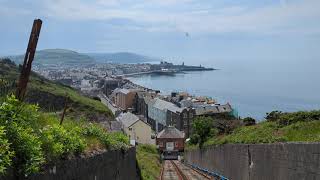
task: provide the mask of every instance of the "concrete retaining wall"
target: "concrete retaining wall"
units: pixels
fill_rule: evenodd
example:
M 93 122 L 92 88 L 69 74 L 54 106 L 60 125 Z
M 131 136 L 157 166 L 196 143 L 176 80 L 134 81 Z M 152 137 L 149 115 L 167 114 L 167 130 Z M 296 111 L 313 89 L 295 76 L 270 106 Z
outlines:
M 196 165 L 218 173 L 232 180 L 293 180 L 297 179 L 302 180 L 302 179 L 315 180 L 320 179 L 320 143 L 287 143 L 283 144 L 230 144 L 218 146 L 214 146 L 201 150 L 190 150 L 185 152 L 185 162 Z
M 79 158 L 70 160 L 62 161 L 45 169 L 47 170 L 41 174 L 31 176 L 26 179 L 34 180 L 93 180 L 103 180 L 107 179 L 114 180 L 118 180 L 139 179 L 139 176 L 137 172 L 136 159 L 135 148 L 131 148 L 127 151 L 123 151 L 119 150 L 114 151 L 110 151 L 89 157 L 85 158 Z M 14 177 L 12 172 L 11 175 L 4 177 L 0 177 L 0 180 L 13 180 L 24 179 L 26 178 L 22 178 Z

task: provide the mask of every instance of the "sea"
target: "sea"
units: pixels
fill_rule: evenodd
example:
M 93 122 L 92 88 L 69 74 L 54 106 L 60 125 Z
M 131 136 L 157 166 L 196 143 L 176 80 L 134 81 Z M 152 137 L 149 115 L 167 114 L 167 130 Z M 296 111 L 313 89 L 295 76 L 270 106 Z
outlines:
M 131 77 L 127 78 L 135 83 L 153 89 L 160 90 L 162 94 L 169 94 L 174 91 L 187 92 L 192 95 L 201 96 L 206 96 L 211 97 L 221 104 L 229 102 L 238 112 L 241 117 L 253 117 L 259 121 L 264 120 L 266 113 L 276 110 L 284 112 L 290 112 L 306 110 L 316 110 L 320 109 L 320 63 L 314 60 L 278 61 L 247 61 L 227 61 L 222 63 L 218 61 L 206 61 L 202 62 L 202 66 L 217 68 L 220 70 L 208 71 L 200 71 L 180 73 L 173 75 L 144 75 Z M 187 63 L 195 65 L 202 61 L 191 61 Z

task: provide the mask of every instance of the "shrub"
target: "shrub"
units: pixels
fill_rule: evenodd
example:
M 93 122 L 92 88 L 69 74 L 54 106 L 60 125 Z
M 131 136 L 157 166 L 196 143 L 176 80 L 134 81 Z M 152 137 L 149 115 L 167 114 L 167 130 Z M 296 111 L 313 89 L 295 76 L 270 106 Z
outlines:
M 5 131 L 3 126 L 0 126 L 0 175 L 4 173 L 7 168 L 11 166 L 12 162 L 12 158 L 15 152 L 11 151 L 9 146 L 10 144 L 6 138 L 6 136 Z
M 256 124 L 256 120 L 255 119 L 250 117 L 247 117 L 243 119 L 243 122 L 245 126 L 251 126 Z
M 130 146 L 128 146 L 129 142 L 129 138 L 125 135 L 124 134 L 119 132 L 114 132 L 116 133 L 108 133 L 103 136 L 102 141 L 104 145 L 108 148 L 113 149 L 126 149 Z
M 196 145 L 197 144 L 198 144 L 200 137 L 198 134 L 193 134 L 190 138 L 190 139 L 189 143 L 192 144 Z
M 83 128 L 83 129 L 82 133 L 87 136 L 92 136 L 100 138 L 105 134 L 105 130 L 100 126 L 99 125 L 90 123 L 91 124 L 89 124 Z
M 273 111 L 269 113 L 266 113 L 266 115 L 265 119 L 268 121 L 277 121 L 282 113 L 281 111 Z
M 294 123 L 301 122 L 305 122 L 309 121 L 320 120 L 320 112 L 319 110 L 317 111 L 302 111 L 290 113 L 284 113 L 280 111 L 272 111 L 271 113 L 267 113 L 267 118 L 266 116 L 267 121 L 274 121 L 278 123 L 278 124 L 282 126 L 286 126 L 290 125 Z
M 192 125 L 194 133 L 198 135 L 198 138 L 199 148 L 203 148 L 202 147 L 205 141 L 208 141 L 206 140 L 217 132 L 216 130 L 213 130 L 212 125 L 213 119 L 208 117 L 198 117 L 200 118 L 196 118 L 193 122 L 193 125 Z
M 14 163 L 18 173 L 27 176 L 33 173 L 35 173 L 39 171 L 41 166 L 45 161 L 41 146 L 41 143 L 40 139 L 36 136 L 31 128 L 23 128 L 14 124 L 13 124 L 10 131 L 8 129 L 9 134 L 11 134 L 10 142 L 12 143 L 12 147 L 15 151 L 15 159 Z
M 128 147 L 129 142 L 129 138 L 121 132 L 107 133 L 103 128 L 96 124 L 89 124 L 88 126 L 84 127 L 83 131 L 83 135 L 91 137 L 95 137 L 99 139 L 102 144 L 107 148 L 114 149 L 127 149 Z
M 72 129 L 66 129 L 62 126 L 58 125 L 54 125 L 43 128 L 43 134 L 42 138 L 43 144 L 43 148 L 45 151 L 48 157 L 46 158 L 51 159 L 55 159 L 61 157 L 65 157 L 69 155 L 79 154 L 79 153 L 83 152 L 86 145 L 84 139 L 80 136 L 81 132 L 81 128 L 75 127 Z
M 18 173 L 22 174 L 26 176 L 39 171 L 40 167 L 44 162 L 44 159 L 41 147 L 41 142 L 32 128 L 35 125 L 37 116 L 37 106 L 29 105 L 25 105 L 17 100 L 14 96 L 10 96 L 6 100 L 0 107 L 0 125 L 5 127 L 6 131 L 6 136 L 9 142 L 11 143 L 10 148 L 15 151 L 14 166 L 17 169 Z

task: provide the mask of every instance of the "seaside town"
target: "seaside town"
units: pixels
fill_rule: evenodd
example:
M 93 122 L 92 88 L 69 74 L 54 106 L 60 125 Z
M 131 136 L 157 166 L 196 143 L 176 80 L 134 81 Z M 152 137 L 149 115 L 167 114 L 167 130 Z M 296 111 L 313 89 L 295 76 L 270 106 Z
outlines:
M 111 131 L 124 131 L 130 138 L 132 144 L 142 143 L 143 144 L 155 144 L 154 137 L 167 127 L 172 127 L 184 134 L 180 137 L 189 138 L 191 134 L 193 119 L 200 116 L 222 117 L 238 118 L 237 112 L 232 107 L 230 103 L 220 104 L 212 97 L 208 97 L 192 95 L 187 92 L 173 92 L 170 94 L 163 94 L 158 90 L 151 89 L 147 87 L 143 87 L 130 81 L 125 77 L 130 76 L 147 74 L 164 75 L 172 75 L 176 73 L 184 73 L 187 71 L 207 71 L 215 69 L 198 66 L 177 65 L 164 61 L 159 64 L 116 64 L 108 63 L 77 66 L 35 66 L 34 70 L 44 77 L 78 89 L 83 93 L 92 97 L 97 97 L 112 111 L 115 116 L 117 121 L 113 121 L 110 126 Z
M 146 180 L 200 180 L 207 179 L 232 180 L 279 179 L 283 180 L 302 179 L 320 179 L 320 114 L 319 105 L 304 109 L 312 103 L 299 95 L 286 96 L 292 87 L 311 90 L 318 87 L 306 86 L 304 79 L 294 78 L 294 86 L 285 86 L 290 74 L 286 67 L 281 69 L 282 76 L 277 76 L 274 63 L 271 68 L 263 67 L 262 75 L 257 68 L 250 72 L 248 76 L 241 76 L 245 71 L 229 69 L 229 71 L 205 67 L 201 63 L 201 56 L 190 56 L 185 52 L 183 56 L 175 55 L 197 65 L 187 65 L 180 60 L 174 59 L 178 64 L 143 55 L 127 52 L 97 53 L 81 53 L 66 49 L 45 49 L 37 51 L 37 46 L 43 21 L 39 19 L 34 19 L 27 48 L 24 55 L 13 55 L 0 57 L 0 180 L 36 180 L 40 179 L 79 180 L 97 180 L 108 179 L 125 180 L 129 179 Z M 252 112 L 265 114 L 262 120 L 252 116 L 240 117 L 235 104 L 240 106 L 242 115 Z M 260 85 L 250 78 L 252 74 L 257 75 L 256 79 L 263 83 L 261 90 L 252 88 L 248 92 L 247 84 Z M 277 88 L 283 89 L 286 95 L 279 93 L 271 96 L 266 91 Z M 131 80 L 131 76 L 147 76 L 147 82 Z M 69 32 L 64 28 L 70 23 L 65 23 L 55 29 L 62 29 L 67 36 L 74 32 Z M 223 99 L 229 95 L 233 102 L 218 102 L 215 97 Z M 242 58 L 229 45 L 226 52 L 236 54 L 236 59 Z M 297 98 L 303 106 L 291 109 Z M 50 32 L 46 30 L 44 41 L 51 41 Z M 12 52 L 10 43 L 5 42 L 6 47 L 3 51 Z M 220 58 L 213 50 L 212 55 L 206 54 L 207 58 Z M 93 48 L 88 41 L 84 40 L 82 45 Z M 235 64 L 238 69 L 246 65 L 239 60 L 240 64 Z M 177 52 L 172 46 L 165 46 L 171 51 Z M 17 23 L 9 19 L 11 28 Z M 208 95 L 194 94 L 189 92 L 201 92 Z M 213 71 L 191 73 L 189 71 Z M 190 34 L 186 32 L 184 37 L 189 38 Z M 18 50 L 22 43 L 19 37 Z M 267 71 L 269 80 L 260 77 L 265 77 Z M 200 48 L 216 47 L 205 45 Z M 185 91 L 169 89 L 190 89 Z M 265 84 L 270 85 L 269 89 L 265 89 Z M 47 17 L 45 23 L 51 24 Z M 187 59 L 196 57 L 193 61 Z M 297 76 L 304 77 L 304 73 Z M 248 110 L 242 108 L 247 105 Z

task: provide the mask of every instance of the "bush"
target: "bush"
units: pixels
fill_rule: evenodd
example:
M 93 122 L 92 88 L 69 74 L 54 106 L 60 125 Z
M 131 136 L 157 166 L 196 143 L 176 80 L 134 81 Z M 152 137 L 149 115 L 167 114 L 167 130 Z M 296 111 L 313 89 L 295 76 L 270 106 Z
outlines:
M 256 124 L 256 120 L 255 119 L 250 117 L 247 117 L 243 119 L 243 122 L 245 126 L 251 126 Z
M 83 133 L 84 135 L 98 138 L 103 145 L 107 148 L 114 149 L 128 149 L 129 139 L 127 136 L 120 132 L 108 133 L 101 127 L 96 124 L 90 124 L 83 129 Z
M 11 151 L 9 146 L 10 144 L 6 138 L 6 136 L 5 131 L 3 126 L 0 126 L 0 175 L 4 173 L 7 168 L 11 166 L 12 162 L 12 158 L 15 152 Z
M 105 134 L 105 130 L 100 126 L 99 125 L 90 123 L 91 124 L 89 124 L 83 128 L 83 132 L 82 130 L 83 135 L 87 136 L 91 136 L 95 137 L 100 138 Z
M 106 148 L 113 149 L 128 149 L 129 145 L 129 138 L 125 135 L 124 134 L 119 132 L 114 132 L 116 133 L 108 133 L 103 136 L 102 141 Z
M 45 161 L 41 146 L 41 142 L 39 138 L 36 136 L 31 128 L 23 128 L 15 124 L 14 123 L 8 132 L 8 134 L 11 134 L 11 138 L 9 138 L 9 139 L 12 144 L 11 146 L 13 150 L 14 148 L 15 154 L 15 160 L 14 162 L 16 170 L 17 168 L 18 173 L 27 176 L 33 173 L 39 172 L 41 166 Z
M 278 123 L 278 124 L 282 126 L 286 126 L 290 125 L 294 123 L 301 122 L 305 122 L 309 121 L 320 120 L 320 112 L 319 110 L 317 111 L 302 111 L 290 113 L 284 113 L 280 111 L 272 111 L 271 113 L 267 113 L 267 118 L 266 116 L 267 121 L 274 121 Z
M 190 138 L 190 139 L 189 143 L 194 145 L 198 144 L 200 137 L 198 134 L 193 134 Z
M 41 147 L 41 142 L 32 128 L 35 124 L 37 117 L 37 106 L 29 105 L 25 105 L 16 100 L 14 96 L 10 96 L 0 107 L 0 125 L 5 127 L 6 131 L 6 136 L 8 140 L 11 144 L 10 147 L 15 153 L 14 163 L 14 167 L 17 169 L 18 173 L 22 174 L 26 176 L 39 171 L 40 167 L 44 162 L 44 159 Z
M 208 117 L 198 117 L 193 121 L 193 125 L 192 125 L 194 133 L 195 134 L 197 134 L 197 143 L 199 143 L 199 148 L 203 148 L 202 147 L 205 141 L 207 141 L 208 138 L 213 136 L 213 135 L 217 133 L 217 130 L 216 130 L 212 128 L 213 124 L 213 119 Z
M 42 139 L 43 143 L 43 147 L 48 157 L 46 158 L 51 159 L 53 159 L 61 157 L 65 157 L 69 155 L 75 155 L 80 153 L 83 152 L 85 147 L 86 147 L 85 140 L 80 136 L 81 132 L 81 128 L 75 127 L 72 129 L 66 129 L 62 126 L 58 125 L 51 125 L 53 126 L 48 126 L 43 129 L 43 134 Z

